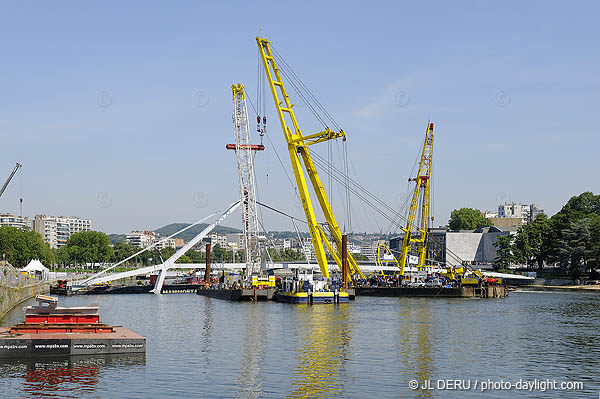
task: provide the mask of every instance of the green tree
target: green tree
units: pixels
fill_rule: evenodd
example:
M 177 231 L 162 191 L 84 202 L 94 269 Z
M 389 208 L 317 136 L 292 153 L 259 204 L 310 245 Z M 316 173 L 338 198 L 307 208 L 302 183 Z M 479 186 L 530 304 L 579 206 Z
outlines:
M 126 243 L 127 242 L 116 242 L 113 247 L 113 253 L 110 259 L 111 262 L 116 263 L 134 254 L 139 251 L 139 248 Z
M 498 238 L 494 245 L 497 249 L 497 251 L 494 265 L 494 269 L 497 270 L 501 268 L 505 268 L 513 264 L 517 261 L 516 257 L 514 253 L 514 237 L 510 235 L 504 235 L 502 236 L 498 236 Z
M 205 257 L 203 253 L 199 251 L 191 249 L 185 254 L 191 259 L 192 263 L 204 263 L 205 261 Z
M 589 250 L 589 264 L 590 268 L 595 269 L 600 269 L 600 215 L 590 215 L 591 240 L 591 244 Z
M 211 258 L 214 262 L 221 263 L 225 262 L 226 258 L 226 253 L 227 251 L 218 244 L 215 245 L 215 246 L 211 248 Z
M 176 263 L 182 263 L 180 264 L 187 263 L 193 263 L 191 258 L 186 254 L 184 254 L 178 259 L 177 259 Z
M 453 210 L 451 214 L 450 219 L 448 223 L 450 230 L 454 231 L 465 230 L 474 230 L 480 227 L 488 226 L 492 225 L 491 224 L 490 220 L 484 217 L 479 210 L 474 209 L 470 208 L 462 208 L 457 210 Z
M 573 220 L 567 228 L 563 230 L 559 242 L 560 245 L 557 251 L 558 258 L 561 264 L 565 265 L 573 278 L 577 278 L 587 271 L 589 259 L 593 257 L 594 245 L 591 240 L 592 236 L 591 225 L 592 227 L 592 219 L 588 217 L 577 220 Z
M 9 226 L 0 226 L 0 251 L 6 256 L 6 260 L 14 266 L 18 268 L 22 268 L 28 264 L 31 259 L 38 259 L 43 263 L 47 265 L 51 265 L 55 263 L 55 253 L 43 240 L 41 235 L 37 232 Z
M 305 258 L 303 254 L 300 250 L 295 250 L 291 248 L 286 248 L 281 251 L 280 250 L 280 254 L 282 261 L 293 261 L 302 260 Z
M 540 214 L 534 221 L 526 225 L 520 227 L 514 239 L 514 245 L 513 250 L 516 262 L 525 263 L 532 267 L 536 265 L 541 268 L 549 253 L 548 247 L 546 244 L 548 240 L 547 238 L 550 230 L 550 222 L 545 214 Z
M 160 250 L 160 257 L 161 255 L 163 259 L 167 259 L 173 255 L 174 255 L 176 251 L 174 248 L 170 247 L 167 247 Z
M 545 241 L 549 259 L 558 263 L 567 270 L 574 277 L 578 277 L 588 269 L 600 266 L 598 261 L 600 257 L 600 234 L 597 230 L 600 226 L 600 195 L 595 195 L 590 192 L 585 192 L 579 195 L 571 197 L 558 213 L 550 218 L 550 230 Z
M 110 243 L 109 237 L 105 233 L 94 231 L 82 231 L 71 235 L 65 245 L 61 250 L 62 256 L 66 263 L 101 263 L 110 261 L 114 253 Z
M 278 262 L 282 261 L 281 255 L 277 249 L 272 247 L 268 247 L 267 250 L 273 262 Z

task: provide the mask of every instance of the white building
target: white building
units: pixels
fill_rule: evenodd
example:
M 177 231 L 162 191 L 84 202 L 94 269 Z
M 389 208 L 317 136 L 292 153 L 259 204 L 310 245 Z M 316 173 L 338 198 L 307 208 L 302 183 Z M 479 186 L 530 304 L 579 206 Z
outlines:
M 534 220 L 540 214 L 545 212 L 539 208 L 537 204 L 518 204 L 514 203 L 505 203 L 498 206 L 498 218 L 521 218 L 524 225 Z
M 383 240 L 376 240 L 378 241 L 370 242 L 365 242 L 361 243 L 360 249 L 360 253 L 365 256 L 370 260 L 368 261 L 376 261 L 377 259 L 377 249 L 380 244 L 387 244 L 387 242 Z
M 304 240 L 304 245 L 301 249 L 304 254 L 305 258 L 310 262 L 315 263 L 313 262 L 317 262 L 316 255 L 315 251 L 313 246 L 311 237 L 306 237 Z
M 161 250 L 167 248 L 171 248 L 175 249 L 177 246 L 177 240 L 173 238 L 169 238 L 165 240 L 160 234 L 152 231 L 133 231 L 126 235 L 126 242 L 130 245 L 135 246 L 140 248 L 144 248 L 149 246 L 155 243 L 157 243 L 154 248 Z
M 227 235 L 219 234 L 215 232 L 211 232 L 208 237 L 209 239 L 210 237 L 212 247 L 213 247 L 218 244 L 222 247 L 224 247 L 224 248 L 228 246 L 228 242 Z
M 235 250 L 239 250 L 244 248 L 244 238 L 243 234 L 239 233 L 233 233 L 231 234 L 227 234 L 226 236 L 227 246 L 231 249 Z
M 60 217 L 55 218 L 56 226 L 57 247 L 65 246 L 67 242 L 71 233 L 70 232 L 69 218 Z
M 498 213 L 496 212 L 489 211 L 485 211 L 483 214 L 484 217 L 487 218 L 494 218 L 498 217 Z
M 23 229 L 32 229 L 32 221 L 28 217 L 16 216 L 9 213 L 0 214 L 0 226 L 8 226 L 15 227 Z
M 155 247 L 156 249 L 161 250 L 167 248 L 171 248 L 176 249 L 177 246 L 176 239 L 172 238 L 167 238 L 167 239 L 158 243 Z M 162 240 L 165 238 L 159 236 L 158 241 Z
M 126 242 L 130 245 L 142 248 L 144 248 L 150 245 L 154 242 L 156 233 L 149 231 L 133 231 L 126 235 Z
M 90 231 L 92 228 L 92 223 L 90 219 L 83 219 L 76 217 L 70 217 L 60 216 L 60 217 L 41 215 L 36 215 L 33 220 L 32 227 L 33 230 L 41 234 L 45 242 L 49 244 L 51 248 L 58 248 L 64 246 L 72 234 L 83 231 Z

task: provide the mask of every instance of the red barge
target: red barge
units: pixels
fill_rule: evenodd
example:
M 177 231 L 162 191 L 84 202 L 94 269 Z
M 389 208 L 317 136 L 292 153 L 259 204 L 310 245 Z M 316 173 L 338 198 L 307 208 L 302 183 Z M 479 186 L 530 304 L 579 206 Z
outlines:
M 42 295 L 36 297 L 38 305 L 25 308 L 25 322 L 9 327 L 0 327 L 0 358 L 17 357 L 57 356 L 72 355 L 97 355 L 131 353 L 145 353 L 146 347 L 146 339 L 138 334 L 121 326 L 110 326 L 100 321 L 97 303 L 84 307 L 57 307 L 58 298 Z

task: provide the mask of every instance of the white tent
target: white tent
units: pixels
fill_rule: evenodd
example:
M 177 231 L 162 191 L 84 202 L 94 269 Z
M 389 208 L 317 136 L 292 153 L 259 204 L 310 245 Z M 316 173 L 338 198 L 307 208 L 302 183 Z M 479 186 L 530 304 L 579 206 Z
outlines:
M 27 266 L 19 270 L 21 272 L 25 272 L 34 273 L 37 277 L 38 275 L 43 279 L 47 279 L 48 275 L 49 269 L 44 266 L 40 261 L 36 259 L 32 259 Z

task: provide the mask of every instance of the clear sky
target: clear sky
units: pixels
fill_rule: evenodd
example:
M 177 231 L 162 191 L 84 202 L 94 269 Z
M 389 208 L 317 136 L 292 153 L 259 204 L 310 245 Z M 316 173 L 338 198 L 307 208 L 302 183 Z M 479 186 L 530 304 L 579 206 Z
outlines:
M 243 82 L 255 99 L 257 72 L 256 37 L 260 28 L 348 134 L 347 151 L 361 183 L 393 206 L 401 204 L 428 118 L 437 124 L 434 157 L 434 212 L 437 225 L 446 223 L 453 208 L 468 207 L 493 210 L 501 201 L 536 202 L 551 215 L 569 198 L 584 191 L 600 191 L 598 158 L 600 145 L 595 118 L 600 104 L 598 2 L 404 2 L 289 2 L 193 1 L 157 2 L 5 1 L 0 11 L 0 130 L 2 134 L 0 177 L 7 176 L 17 161 L 24 166 L 0 201 L 0 211 L 18 213 L 18 197 L 24 196 L 24 214 L 73 215 L 92 219 L 95 228 L 112 234 L 143 228 L 154 229 L 171 222 L 193 222 L 233 201 L 238 194 L 234 154 L 225 150 L 225 144 L 233 141 L 231 83 Z M 259 196 L 266 203 L 301 217 L 301 210 L 272 148 L 256 156 Z M 386 230 L 388 224 L 373 217 L 354 199 L 353 230 Z M 290 169 L 282 133 L 268 99 L 269 132 L 286 168 Z M 265 213 L 265 228 L 292 230 L 287 219 Z M 313 133 L 314 121 L 300 111 L 298 116 L 306 134 Z M 337 212 L 340 224 L 347 223 L 341 206 Z M 239 227 L 239 215 L 224 224 Z M 342 196 L 333 189 L 334 203 Z

